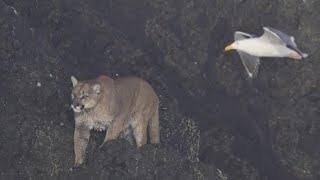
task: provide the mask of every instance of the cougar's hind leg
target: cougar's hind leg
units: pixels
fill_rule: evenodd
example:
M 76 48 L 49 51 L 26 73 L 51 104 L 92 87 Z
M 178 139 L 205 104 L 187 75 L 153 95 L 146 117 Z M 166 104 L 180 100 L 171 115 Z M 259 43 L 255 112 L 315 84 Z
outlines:
M 140 115 L 136 116 L 135 116 L 133 121 L 134 121 L 133 129 L 133 133 L 138 149 L 147 143 L 147 122 L 142 118 L 146 118 L 144 116 Z
M 155 112 L 153 115 L 150 120 L 148 124 L 148 129 L 151 143 L 155 144 L 160 143 L 160 135 L 159 118 L 159 113 L 157 108 Z

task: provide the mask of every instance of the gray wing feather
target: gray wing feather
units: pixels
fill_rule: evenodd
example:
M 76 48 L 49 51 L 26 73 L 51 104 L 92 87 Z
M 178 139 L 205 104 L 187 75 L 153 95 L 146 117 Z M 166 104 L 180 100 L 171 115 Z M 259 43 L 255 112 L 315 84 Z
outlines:
M 282 44 L 291 49 L 295 50 L 297 52 L 304 58 L 308 57 L 308 54 L 304 53 L 298 49 L 298 48 L 295 42 L 295 38 L 292 36 L 290 36 L 276 29 L 269 27 L 265 27 L 263 28 L 265 32 L 262 37 L 270 38 L 270 36 L 274 36 L 272 37 L 278 39 L 278 41 L 280 40 Z
M 256 37 L 255 35 L 250 34 L 238 31 L 237 30 L 234 34 L 234 37 L 235 41 L 242 40 L 242 39 L 246 39 Z
M 297 46 L 294 40 L 294 37 L 292 36 L 290 36 L 276 29 L 269 27 L 264 27 L 265 30 L 270 31 L 275 34 L 276 34 L 277 37 L 282 40 L 285 44 L 290 46 L 296 48 Z
M 279 44 L 287 46 L 294 48 L 297 48 L 297 46 L 294 40 L 294 37 L 292 36 L 290 36 L 276 29 L 269 27 L 263 27 L 264 31 L 264 34 L 260 37 L 263 39 L 270 42 L 275 44 Z
M 269 29 L 270 28 L 264 27 L 263 30 L 264 28 L 264 33 L 260 38 L 265 41 L 267 41 L 273 44 L 276 44 L 285 45 L 284 41 L 274 32 Z
M 238 50 L 238 52 L 240 56 L 242 63 L 244 66 L 250 78 L 255 78 L 257 76 L 259 68 L 260 62 L 260 61 L 259 57 L 253 56 L 244 52 Z

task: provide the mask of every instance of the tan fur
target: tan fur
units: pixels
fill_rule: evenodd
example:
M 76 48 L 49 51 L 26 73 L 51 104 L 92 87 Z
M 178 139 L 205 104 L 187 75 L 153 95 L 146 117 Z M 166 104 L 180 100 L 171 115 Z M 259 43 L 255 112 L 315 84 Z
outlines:
M 160 143 L 159 130 L 159 120 L 158 109 L 159 103 L 158 98 L 152 87 L 144 80 L 134 77 L 121 78 L 114 80 L 106 76 L 101 76 L 96 79 L 78 82 L 73 76 L 71 79 L 74 87 L 72 92 L 73 102 L 72 107 L 75 113 L 74 152 L 75 150 L 75 166 L 79 166 L 84 162 L 85 152 L 90 136 L 90 130 L 92 129 L 100 131 L 108 129 L 107 130 L 104 142 L 109 140 L 118 138 L 119 134 L 127 128 L 132 127 L 134 137 L 138 148 L 147 143 L 147 127 L 149 131 L 151 143 Z

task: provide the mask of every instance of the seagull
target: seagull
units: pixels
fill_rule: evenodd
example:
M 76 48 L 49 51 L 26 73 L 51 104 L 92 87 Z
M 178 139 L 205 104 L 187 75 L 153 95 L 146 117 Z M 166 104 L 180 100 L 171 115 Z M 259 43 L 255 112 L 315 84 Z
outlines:
M 260 63 L 260 57 L 286 57 L 294 59 L 300 59 L 307 58 L 308 54 L 302 52 L 298 49 L 293 36 L 290 36 L 276 29 L 269 27 L 263 27 L 264 32 L 262 36 L 258 37 L 254 35 L 238 31 L 235 32 L 234 37 L 235 41 L 231 44 L 225 47 L 224 51 L 226 52 L 234 49 L 239 53 L 241 61 L 245 68 L 250 78 L 254 78 L 257 76 Z

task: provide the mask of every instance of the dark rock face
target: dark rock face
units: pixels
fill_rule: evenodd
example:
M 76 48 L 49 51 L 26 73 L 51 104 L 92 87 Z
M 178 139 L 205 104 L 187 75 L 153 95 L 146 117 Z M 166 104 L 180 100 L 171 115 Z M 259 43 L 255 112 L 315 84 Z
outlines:
M 319 158 L 320 152 L 319 93 L 317 89 L 319 82 L 319 64 L 320 0 L 281 0 L 267 1 L 245 0 L 178 0 L 174 1 L 162 0 L 147 1 L 117 0 L 98 1 L 72 0 L 67 1 L 59 0 L 28 0 L 22 1 L 8 0 L 0 1 L 0 87 L 1 91 L 0 102 L 0 179 L 215 179 L 268 179 L 273 180 L 320 179 L 320 167 Z M 146 145 L 140 152 L 123 140 L 109 142 L 101 149 L 97 148 L 103 140 L 103 133 L 93 133 L 88 147 L 88 159 L 85 167 L 75 172 L 68 172 L 73 162 L 73 115 L 69 108 L 71 87 L 70 76 L 74 75 L 80 79 L 89 79 L 104 73 L 112 77 L 131 75 L 142 77 L 150 82 L 160 97 L 161 138 L 162 146 Z M 295 36 L 297 43 L 302 50 L 310 54 L 310 58 L 303 61 L 273 59 L 263 62 L 257 79 L 252 81 L 248 80 L 237 54 L 223 54 L 222 48 L 233 39 L 233 31 L 238 30 L 259 34 L 263 26 L 270 26 L 284 31 Z
M 156 148 L 150 145 L 145 145 L 140 152 L 133 146 L 124 141 L 110 141 L 101 149 L 90 156 L 87 166 L 77 171 L 70 173 L 71 172 L 59 174 L 59 179 L 151 179 L 182 179 L 218 179 L 214 167 L 205 167 L 192 163 L 185 158 L 179 155 L 173 150 L 160 147 Z

